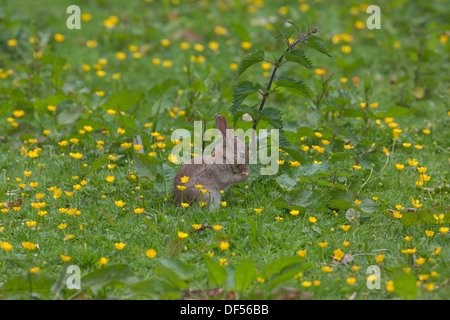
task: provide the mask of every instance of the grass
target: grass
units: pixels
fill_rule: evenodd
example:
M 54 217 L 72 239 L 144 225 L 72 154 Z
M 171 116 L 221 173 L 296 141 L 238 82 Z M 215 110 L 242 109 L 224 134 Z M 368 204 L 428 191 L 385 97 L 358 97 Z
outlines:
M 192 2 L 180 5 L 176 1 L 80 2 L 81 13 L 90 13 L 91 20 L 81 22 L 82 30 L 67 30 L 65 11 L 70 2 L 24 2 L 20 11 L 10 3 L 4 4 L 0 45 L 0 169 L 0 208 L 0 290 L 2 298 L 117 298 L 121 299 L 203 297 L 206 289 L 223 288 L 207 298 L 272 299 L 279 295 L 275 290 L 281 286 L 296 288 L 293 298 L 334 299 L 449 299 L 448 168 L 448 63 L 445 59 L 448 31 L 443 3 L 381 1 L 382 30 L 357 29 L 357 22 L 366 20 L 365 6 L 349 1 L 338 5 L 315 1 L 305 5 L 252 1 Z M 282 88 L 265 104 L 282 110 L 283 127 L 288 139 L 304 160 L 296 168 L 294 156 L 281 151 L 279 159 L 285 161 L 275 176 L 260 176 L 261 165 L 252 165 L 250 179 L 225 191 L 222 201 L 227 203 L 214 212 L 195 206 L 179 209 L 172 204 L 172 180 L 179 166 L 167 160 L 173 145 L 170 136 L 175 128 L 188 127 L 211 107 L 230 119 L 229 107 L 233 101 L 233 89 L 240 80 L 268 81 L 269 72 L 256 64 L 237 80 L 236 67 L 244 56 L 259 47 L 277 58 L 284 48 L 282 40 L 273 38 L 283 26 L 283 18 L 318 27 L 332 59 L 304 47 L 315 68 L 310 70 L 292 66 L 281 70 L 304 81 L 316 94 L 309 99 Z M 81 290 L 52 285 L 68 278 L 66 267 L 77 264 L 81 273 Z M 377 265 L 380 269 L 380 289 L 367 289 L 367 267 Z M 138 134 L 144 139 L 144 155 L 123 146 Z M 419 167 L 426 167 L 430 179 L 420 186 Z M 108 29 L 103 23 L 113 14 L 120 21 Z M 360 101 L 378 102 L 378 108 L 360 107 Z M 389 117 L 402 131 L 395 139 Z M 233 126 L 248 129 L 253 124 L 237 120 Z M 31 251 L 23 247 L 23 241 L 39 245 Z M 259 121 L 258 129 L 271 128 L 269 121 Z M 248 106 L 259 101 L 257 95 L 246 98 Z M 339 99 L 348 99 L 339 116 Z M 42 209 L 32 208 L 32 203 L 46 202 Z M 95 48 L 85 45 L 87 40 L 97 40 Z M 189 234 L 184 240 L 177 236 L 180 231 Z M 64 41 L 57 41 L 56 33 L 64 34 Z M 77 152 L 83 155 L 79 160 L 69 155 Z M 320 107 L 317 99 L 326 87 Z M 416 208 L 411 201 L 417 199 L 422 207 Z M 204 229 L 195 231 L 194 224 L 202 224 Z M 115 204 L 121 199 L 126 204 L 121 208 Z M 395 167 L 396 163 L 406 165 L 401 171 Z M 324 148 L 322 153 L 314 149 L 315 144 Z M 127 54 L 124 60 L 119 59 L 118 52 Z M 408 159 L 416 159 L 418 164 L 410 165 Z M 152 248 L 157 256 L 146 256 Z M 37 157 L 29 157 L 37 147 Z M 60 255 L 71 257 L 65 263 Z M 119 250 L 116 243 L 127 244 Z M 179 47 L 185 41 L 189 49 Z M 60 209 L 77 209 L 62 213 Z

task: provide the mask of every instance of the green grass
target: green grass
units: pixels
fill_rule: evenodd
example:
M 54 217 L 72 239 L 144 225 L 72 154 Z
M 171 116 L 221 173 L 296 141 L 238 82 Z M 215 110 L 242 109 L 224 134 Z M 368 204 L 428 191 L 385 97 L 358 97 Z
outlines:
M 364 8 L 354 1 L 336 4 L 312 1 L 301 12 L 298 2 L 266 1 L 260 8 L 257 1 L 221 1 L 188 1 L 180 5 L 173 1 L 112 1 L 78 2 L 82 13 L 90 13 L 91 21 L 81 21 L 82 30 L 67 30 L 66 25 L 68 1 L 23 1 L 20 10 L 11 3 L 4 3 L 1 10 L 0 65 L 0 203 L 23 201 L 18 211 L 5 206 L 0 214 L 0 241 L 13 246 L 11 250 L 0 249 L 0 298 L 72 298 L 76 295 L 93 298 L 182 298 L 187 292 L 205 289 L 224 288 L 223 294 L 212 298 L 234 297 L 229 292 L 237 292 L 237 299 L 276 298 L 275 290 L 284 285 L 311 294 L 313 299 L 347 299 L 356 293 L 355 299 L 449 299 L 449 288 L 448 177 L 449 164 L 448 67 L 448 41 L 442 36 L 448 28 L 444 3 L 381 1 L 382 26 L 380 30 L 357 29 L 354 22 L 368 19 Z M 257 64 L 238 79 L 232 67 L 256 48 L 276 57 L 284 50 L 283 40 L 275 38 L 284 18 L 292 20 L 303 27 L 317 25 L 331 58 L 305 47 L 305 51 L 315 67 L 311 70 L 291 65 L 279 71 L 304 81 L 315 94 L 311 99 L 283 89 L 271 96 L 266 106 L 281 109 L 284 129 L 294 149 L 301 153 L 304 161 L 297 167 L 292 166 L 293 156 L 280 151 L 281 168 L 275 176 L 259 176 L 261 165 L 252 165 L 250 179 L 231 187 L 223 196 L 226 205 L 213 212 L 196 206 L 177 208 L 172 203 L 172 178 L 180 166 L 169 162 L 172 130 L 182 127 L 192 129 L 193 121 L 202 119 L 199 112 L 211 106 L 230 120 L 234 86 L 241 80 L 268 82 L 268 74 Z M 71 263 L 80 267 L 82 290 L 51 288 Z M 376 124 L 376 114 L 397 106 L 408 115 L 392 117 L 402 131 L 397 140 L 382 116 Z M 367 267 L 377 264 L 381 269 L 380 289 L 367 289 Z M 120 146 L 139 134 L 144 139 L 144 156 Z M 366 101 L 364 83 L 370 81 L 369 102 L 378 102 L 378 107 L 362 109 L 358 103 Z M 333 255 L 340 248 L 353 261 L 334 265 Z M 332 74 L 328 89 L 319 108 L 315 103 L 325 81 Z M 349 98 L 342 117 L 334 116 L 339 98 Z M 426 167 L 430 180 L 420 187 L 418 167 Z M 112 14 L 120 20 L 111 30 L 102 23 Z M 193 224 L 208 226 L 222 225 L 222 229 L 194 231 Z M 95 73 L 100 58 L 107 58 L 102 78 Z M 402 218 L 395 218 L 390 212 L 398 204 L 404 207 Z M 415 198 L 423 205 L 417 212 L 407 212 Z M 30 204 L 45 201 L 44 217 Z M 134 59 L 128 45 L 136 45 L 143 56 Z M 298 257 L 298 250 L 306 250 L 305 256 L 286 263 L 285 257 Z M 34 251 L 23 248 L 22 241 L 39 245 Z M 238 120 L 232 126 L 248 129 L 251 124 Z M 78 209 L 80 214 L 61 213 L 59 208 Z M 173 62 L 170 67 L 154 64 L 154 59 Z M 28 150 L 41 149 L 37 158 L 27 157 Z M 65 195 L 83 181 L 87 182 L 71 196 Z M 246 98 L 247 105 L 260 102 L 258 96 Z M 353 220 L 346 213 L 352 207 L 359 214 Z M 63 194 L 54 199 L 52 187 L 60 188 Z M 87 40 L 97 40 L 95 49 L 85 46 Z M 54 41 L 56 32 L 66 36 L 63 42 Z M 261 121 L 257 129 L 271 128 L 269 122 Z M 215 25 L 227 29 L 226 35 L 215 32 Z M 208 47 L 210 41 L 220 44 L 217 52 Z M 72 151 L 83 154 L 81 160 L 68 156 Z M 150 248 L 158 252 L 152 259 L 145 255 Z M 315 74 L 316 67 L 327 69 L 324 76 Z M 250 41 L 253 47 L 243 50 L 241 42 Z M 342 52 L 342 45 L 352 46 L 349 55 Z M 124 61 L 116 59 L 117 51 L 127 55 Z M 158 131 L 164 139 L 160 141 L 149 133 Z M 79 133 L 86 126 L 93 126 L 93 132 Z M 118 199 L 127 202 L 122 209 L 115 205 Z M 102 256 L 110 260 L 105 266 L 98 264 Z M 187 51 L 180 48 L 182 41 L 191 44 Z M 187 232 L 189 237 L 178 239 L 177 232 Z M 161 39 L 170 39 L 169 47 L 161 46 Z M 221 241 L 230 243 L 227 250 L 220 249 Z M 401 253 L 408 248 L 417 248 L 414 254 Z M 312 145 L 324 147 L 323 154 L 313 149 Z M 203 44 L 203 51 L 195 51 L 194 44 Z M 7 45 L 9 39 L 17 39 L 17 46 Z M 323 272 L 323 266 L 333 266 L 331 273 Z M 127 245 L 119 251 L 114 245 L 121 242 Z M 106 114 L 107 109 L 117 109 L 117 115 Z M 72 257 L 69 262 L 62 262 L 60 255 Z M 318 138 L 308 132 L 321 132 L 324 138 Z M 407 159 L 418 160 L 418 165 L 410 166 Z M 133 213 L 134 208 L 144 208 L 143 214 Z M 395 291 L 386 290 L 393 279 Z M 397 163 L 406 165 L 401 171 L 395 169 Z M 300 150 L 302 144 L 311 147 L 307 152 Z M 106 176 L 115 176 L 114 182 L 106 182 Z M 340 152 L 350 155 L 337 161 Z M 96 146 L 99 139 L 105 143 L 101 149 Z M 30 268 L 40 267 L 38 272 L 30 274 Z M 41 200 L 35 199 L 38 193 L 46 194 Z M 21 118 L 12 113 L 23 109 Z M 294 209 L 301 211 L 297 216 L 289 213 Z M 226 259 L 226 265 L 219 267 L 220 259 Z M 214 253 L 210 264 L 206 253 Z M 83 64 L 90 66 L 90 71 L 83 71 Z M 116 282 L 103 281 L 108 275 Z M 383 253 L 383 262 L 374 260 Z M 33 52 L 41 52 L 41 57 L 33 57 Z M 118 128 L 126 129 L 124 134 L 117 133 Z M 317 242 L 328 242 L 324 249 Z M 117 154 L 116 161 L 106 158 Z M 324 146 L 321 139 L 332 141 Z M 275 270 L 284 262 L 287 267 Z M 435 233 L 427 237 L 426 229 Z

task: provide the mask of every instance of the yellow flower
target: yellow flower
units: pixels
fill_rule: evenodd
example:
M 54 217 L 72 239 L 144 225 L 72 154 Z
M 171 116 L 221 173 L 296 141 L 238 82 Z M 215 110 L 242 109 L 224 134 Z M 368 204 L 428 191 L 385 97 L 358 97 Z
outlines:
M 326 273 L 329 273 L 333 271 L 333 268 L 328 266 L 323 266 L 321 270 Z
M 224 242 L 222 241 L 219 246 L 222 251 L 225 250 L 227 250 L 229 248 L 229 244 L 228 242 Z
M 35 225 L 37 224 L 36 221 L 26 221 L 26 225 L 29 227 L 37 226 Z
M 54 35 L 54 37 L 55 41 L 60 42 L 64 41 L 65 40 L 65 36 L 61 34 L 57 33 Z
M 343 45 L 341 48 L 341 51 L 345 54 L 347 54 L 351 53 L 352 49 L 351 46 L 347 45 Z
M 335 249 L 337 250 L 333 250 L 334 258 L 334 259 L 339 261 L 343 258 L 345 254 L 344 253 L 341 249 Z
M 400 129 L 396 129 L 398 128 L 394 129 L 393 130 L 393 137 L 395 138 L 399 138 L 399 134 L 403 131 Z
M 361 202 L 361 201 L 357 199 L 356 198 L 354 202 L 357 206 L 362 203 Z
M 423 128 L 423 133 L 428 135 L 429 134 L 431 133 L 430 130 L 424 129 Z
M 100 266 L 101 265 L 104 265 L 108 263 L 109 261 L 110 260 L 104 257 L 101 257 L 99 261 Z
M 241 47 L 245 50 L 247 50 L 251 48 L 252 46 L 251 42 L 247 41 L 243 41 L 242 43 L 241 41 Z
M 230 69 L 235 70 L 238 68 L 238 64 L 234 63 L 231 63 L 230 65 Z
M 416 166 L 418 165 L 418 161 L 414 158 L 413 159 L 409 158 L 408 157 L 408 162 L 409 166 Z
M 10 243 L 6 242 L 0 242 L 0 245 L 4 251 L 10 251 L 13 247 Z
M 148 258 L 153 259 L 157 254 L 157 253 L 154 249 L 150 249 L 146 251 L 146 255 Z
M 438 230 L 443 234 L 444 234 L 448 233 L 449 229 L 449 227 L 442 227 Z
M 219 231 L 224 227 L 221 225 L 214 225 L 213 228 L 215 231 Z
M 416 149 L 420 150 L 424 147 L 421 145 L 415 145 L 415 147 Z
M 301 257 L 305 257 L 305 256 L 307 252 L 307 250 L 298 250 L 297 253 L 297 255 Z
M 58 225 L 57 227 L 62 230 L 66 228 L 68 225 L 65 223 Z
M 30 250 L 34 250 L 37 246 L 37 244 L 34 244 L 30 242 L 22 242 L 22 246 L 27 249 Z
M 107 182 L 113 182 L 115 178 L 114 176 L 107 176 L 106 179 Z
M 124 202 L 121 200 L 117 201 L 115 201 L 116 206 L 120 208 L 121 208 L 127 203 L 125 202 Z
M 347 278 L 346 280 L 347 284 L 352 285 L 356 282 L 356 280 L 353 276 L 352 278 Z
M 328 244 L 328 242 L 317 242 L 318 244 L 321 248 L 325 248 Z
M 425 230 L 425 232 L 428 238 L 429 237 L 430 237 L 434 235 L 434 232 L 431 230 Z
M 299 214 L 299 210 L 291 210 L 290 213 L 291 215 L 295 216 Z
M 257 213 L 261 213 L 263 210 L 263 208 L 254 208 L 254 211 Z
M 219 262 L 220 266 L 227 265 L 227 259 L 226 258 L 222 258 L 218 260 L 220 261 Z
M 412 240 L 412 236 L 405 236 L 404 239 L 409 242 L 413 241 Z
M 340 226 L 342 230 L 347 231 L 350 229 L 351 225 L 342 225 Z
M 389 280 L 391 281 L 386 282 L 386 290 L 389 292 L 393 292 L 394 290 L 394 284 L 393 280 Z
M 190 204 L 188 203 L 181 203 L 181 206 L 185 208 L 189 207 Z
M 67 262 L 71 260 L 72 258 L 70 256 L 62 255 L 61 253 L 60 258 L 63 262 Z
M 83 155 L 82 154 L 77 152 L 78 153 L 69 153 L 69 155 L 73 158 L 77 159 L 81 159 Z
M 293 167 L 297 167 L 301 165 L 298 161 L 289 161 L 291 166 Z
M 188 233 L 186 233 L 179 231 L 177 235 L 178 235 L 179 238 L 183 239 L 187 237 L 188 235 Z
M 409 148 L 411 145 L 411 143 L 405 143 L 407 142 L 403 143 L 403 145 L 405 148 Z
M 170 45 L 170 40 L 166 39 L 162 39 L 160 43 L 161 43 L 162 46 L 167 47 Z
M 17 40 L 15 39 L 10 39 L 7 41 L 7 45 L 11 47 L 15 47 L 17 44 Z
M 70 234 L 68 235 L 62 240 L 66 241 L 71 239 L 75 237 L 74 236 L 73 234 Z
M 395 166 L 397 169 L 397 170 L 401 171 L 400 170 L 404 169 L 405 165 L 401 164 L 397 164 L 399 163 L 395 164 Z
M 311 216 L 307 219 L 309 219 L 309 222 L 314 223 L 318 220 L 313 216 Z
M 35 268 L 31 268 L 29 269 L 30 273 L 36 273 L 41 269 L 38 267 L 33 267 Z
M 357 165 L 353 165 L 353 167 L 355 170 L 359 170 L 363 167 L 358 165 Z
M 374 259 L 375 259 L 377 263 L 381 263 L 384 259 L 384 254 L 380 254 L 374 257 Z
M 126 245 L 126 244 L 121 242 L 119 243 L 115 243 L 114 245 L 118 250 L 122 250 Z
M 424 258 L 420 258 L 415 260 L 418 265 L 423 265 L 426 261 L 426 259 Z
M 189 177 L 187 176 L 185 176 L 181 178 L 181 183 L 188 183 Z
M 326 73 L 326 69 L 324 68 L 316 68 L 314 72 L 315 74 L 320 76 L 325 74 Z
M 417 169 L 419 173 L 423 174 L 427 171 L 427 167 L 418 167 Z
M 117 52 L 116 54 L 116 58 L 119 60 L 125 60 L 126 58 L 126 54 L 122 52 Z
M 302 284 L 303 287 L 307 287 L 306 288 L 311 286 L 313 284 L 309 281 L 303 281 Z
M 423 204 L 421 204 L 420 205 L 419 200 L 414 200 L 414 198 L 412 198 L 412 203 L 415 207 L 419 209 L 420 208 L 421 208 Z

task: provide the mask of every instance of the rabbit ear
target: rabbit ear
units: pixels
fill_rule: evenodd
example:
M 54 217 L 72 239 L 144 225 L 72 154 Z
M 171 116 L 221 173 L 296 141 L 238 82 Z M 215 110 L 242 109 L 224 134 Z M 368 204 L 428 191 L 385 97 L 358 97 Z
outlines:
M 229 129 L 229 126 L 225 118 L 222 116 L 218 114 L 216 114 L 215 117 L 216 128 L 222 133 L 225 138 L 227 134 L 227 129 Z

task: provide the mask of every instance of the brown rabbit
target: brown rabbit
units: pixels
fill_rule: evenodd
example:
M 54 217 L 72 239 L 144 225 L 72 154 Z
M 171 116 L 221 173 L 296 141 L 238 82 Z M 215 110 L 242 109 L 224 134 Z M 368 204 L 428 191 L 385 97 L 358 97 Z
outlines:
M 224 190 L 233 184 L 244 181 L 249 177 L 250 172 L 248 167 L 249 161 L 249 154 L 244 142 L 240 140 L 229 131 L 227 132 L 229 128 L 227 121 L 223 116 L 216 114 L 215 119 L 216 127 L 222 135 L 222 143 L 218 144 L 210 156 L 209 155 L 203 156 L 201 164 L 195 164 L 194 159 L 192 159 L 180 168 L 174 179 L 174 204 L 180 207 L 181 203 L 204 202 L 209 203 L 209 208 L 214 209 L 219 205 L 221 197 L 221 190 Z M 181 181 L 183 177 L 189 177 L 188 183 L 184 183 Z M 227 152 L 228 154 L 228 159 L 232 159 L 233 163 L 227 163 Z M 234 143 L 234 148 L 229 147 Z M 204 194 L 201 190 L 207 190 Z M 213 163 L 214 160 L 220 160 L 215 162 Z M 185 188 L 184 190 L 179 190 Z

